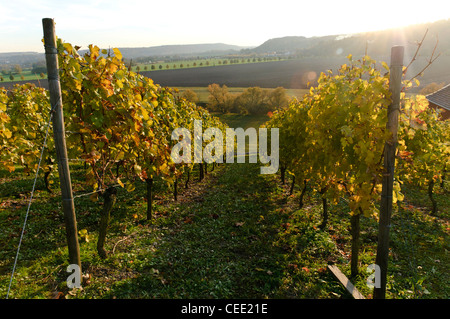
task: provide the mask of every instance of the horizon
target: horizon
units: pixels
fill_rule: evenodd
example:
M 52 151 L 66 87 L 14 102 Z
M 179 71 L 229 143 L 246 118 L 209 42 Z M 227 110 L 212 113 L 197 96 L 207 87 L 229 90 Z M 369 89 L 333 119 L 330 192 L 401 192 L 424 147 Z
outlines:
M 291 35 L 281 36 L 274 38 L 269 38 L 265 40 L 259 44 L 255 45 L 238 45 L 233 43 L 217 42 L 188 43 L 177 43 L 156 45 L 144 46 L 107 46 L 111 48 L 130 49 L 149 48 L 177 46 L 213 45 L 218 44 L 234 46 L 245 48 L 255 48 L 263 44 L 269 40 L 279 38 L 296 37 L 313 38 L 317 37 L 336 36 L 344 36 L 344 37 L 367 33 L 388 31 L 391 30 L 407 28 L 413 26 L 442 21 L 446 21 L 449 19 L 439 19 L 439 20 L 421 23 L 413 24 L 391 28 L 376 30 L 372 30 L 361 32 L 342 34 L 334 34 L 314 35 L 310 36 L 296 35 Z M 36 53 L 41 54 L 45 53 L 43 47 L 41 50 L 29 51 L 0 51 L 0 54 L 27 53 Z M 87 50 L 87 44 L 85 47 L 81 47 L 80 50 Z M 91 43 L 98 46 L 101 48 L 105 48 L 107 47 L 100 46 L 96 43 Z M 69 41 L 64 41 L 67 42 L 72 43 Z
M 125 3 L 114 0 L 81 0 L 74 4 L 53 0 L 20 0 L 0 5 L 0 53 L 27 52 L 43 53 L 42 36 L 42 19 L 48 17 L 55 19 L 57 35 L 65 41 L 86 49 L 88 44 L 94 44 L 100 47 L 131 48 L 142 48 L 173 45 L 210 44 L 218 43 L 255 48 L 270 39 L 292 36 L 317 37 L 331 35 L 347 35 L 401 28 L 449 19 L 449 14 L 444 10 L 435 10 L 442 1 L 430 0 L 425 6 L 419 1 L 410 1 L 406 7 L 399 1 L 378 0 L 374 7 L 361 6 L 356 0 L 343 2 L 323 1 L 319 4 L 303 3 L 281 0 L 274 5 L 265 1 L 248 1 L 244 3 L 234 0 L 220 6 L 201 0 L 186 2 L 175 0 L 168 1 L 160 6 L 147 2 L 132 0 Z

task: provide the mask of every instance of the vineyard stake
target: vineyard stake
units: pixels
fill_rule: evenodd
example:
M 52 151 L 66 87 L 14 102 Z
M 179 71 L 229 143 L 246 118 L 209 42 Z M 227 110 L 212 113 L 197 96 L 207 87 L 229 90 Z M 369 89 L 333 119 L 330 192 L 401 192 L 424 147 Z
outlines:
M 391 50 L 391 61 L 389 87 L 392 101 L 387 110 L 388 114 L 387 128 L 392 134 L 390 140 L 386 141 L 384 151 L 384 169 L 380 210 L 376 263 L 380 268 L 381 284 L 379 288 L 374 288 L 374 299 L 385 299 L 389 250 L 389 233 L 391 220 L 394 176 L 395 164 L 395 155 L 398 138 L 397 136 L 401 86 L 404 51 L 404 46 L 394 46 Z
M 78 265 L 81 273 L 81 265 L 75 211 L 70 174 L 66 145 L 61 90 L 59 78 L 58 59 L 57 53 L 54 20 L 49 18 L 42 19 L 44 36 L 44 43 L 51 107 L 52 105 L 53 116 L 52 120 L 56 153 L 62 198 L 62 203 L 65 222 L 70 264 L 74 264 Z

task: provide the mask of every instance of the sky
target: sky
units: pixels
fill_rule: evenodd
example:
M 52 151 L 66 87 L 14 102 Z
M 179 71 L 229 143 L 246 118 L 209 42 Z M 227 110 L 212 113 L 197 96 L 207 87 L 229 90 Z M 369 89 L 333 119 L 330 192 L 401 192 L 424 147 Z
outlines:
M 0 0 L 0 52 L 19 52 L 28 51 L 43 52 L 42 37 L 42 18 L 55 18 L 57 36 L 65 41 L 85 48 L 90 44 L 95 44 L 101 47 L 144 47 L 175 44 L 222 43 L 244 46 L 257 46 L 272 38 L 288 36 L 316 36 L 346 34 L 381 30 L 450 18 L 450 11 L 445 8 L 448 4 L 448 0 L 410 0 L 406 1 L 388 0 L 338 0 L 332 1 L 310 0 L 306 1 L 300 0 L 228 0 L 224 1 L 206 0 L 185 1 L 175 0 L 144 1 L 132 0 Z

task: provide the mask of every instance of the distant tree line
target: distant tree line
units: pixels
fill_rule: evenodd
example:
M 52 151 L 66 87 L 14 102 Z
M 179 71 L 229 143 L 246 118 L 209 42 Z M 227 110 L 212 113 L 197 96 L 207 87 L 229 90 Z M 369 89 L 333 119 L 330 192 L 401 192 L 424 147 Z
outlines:
M 47 73 L 46 62 L 43 60 L 32 64 L 32 68 L 31 73 L 34 74 L 41 74 L 41 73 L 45 74 Z
M 227 85 L 212 84 L 208 86 L 209 95 L 207 107 L 209 111 L 224 113 L 257 114 L 266 114 L 283 107 L 287 106 L 289 102 L 289 98 L 286 91 L 282 86 L 275 89 L 263 89 L 259 87 L 252 87 L 245 89 L 242 93 L 236 94 L 229 93 Z
M 11 65 L 7 64 L 2 64 L 4 65 L 0 65 L 0 82 L 4 81 L 6 77 L 12 81 L 16 80 L 16 76 L 19 76 L 21 80 L 25 79 L 23 74 L 28 72 L 29 69 L 23 70 L 22 66 L 18 64 Z M 46 73 L 47 73 L 45 61 L 36 62 L 32 64 L 31 74 L 38 74 L 42 78 L 44 78 Z

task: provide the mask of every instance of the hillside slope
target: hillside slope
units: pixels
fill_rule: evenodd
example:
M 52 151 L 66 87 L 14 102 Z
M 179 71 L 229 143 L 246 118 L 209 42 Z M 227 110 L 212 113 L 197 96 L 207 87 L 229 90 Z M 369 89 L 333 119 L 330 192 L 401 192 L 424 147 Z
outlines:
M 248 53 L 270 53 L 274 52 L 283 53 L 296 53 L 302 56 L 320 56 L 325 57 L 329 56 L 354 54 L 355 55 L 361 55 L 365 53 L 366 49 L 369 55 L 374 56 L 385 55 L 393 45 L 402 45 L 406 47 L 406 54 L 412 54 L 417 48 L 416 42 L 420 41 L 428 29 L 428 33 L 423 45 L 421 55 L 430 55 L 437 41 L 438 41 L 437 51 L 445 55 L 450 55 L 450 19 L 437 21 L 432 23 L 420 24 L 381 31 L 361 33 L 345 35 L 334 35 L 318 37 L 285 37 L 270 39 L 254 49 L 244 50 Z

